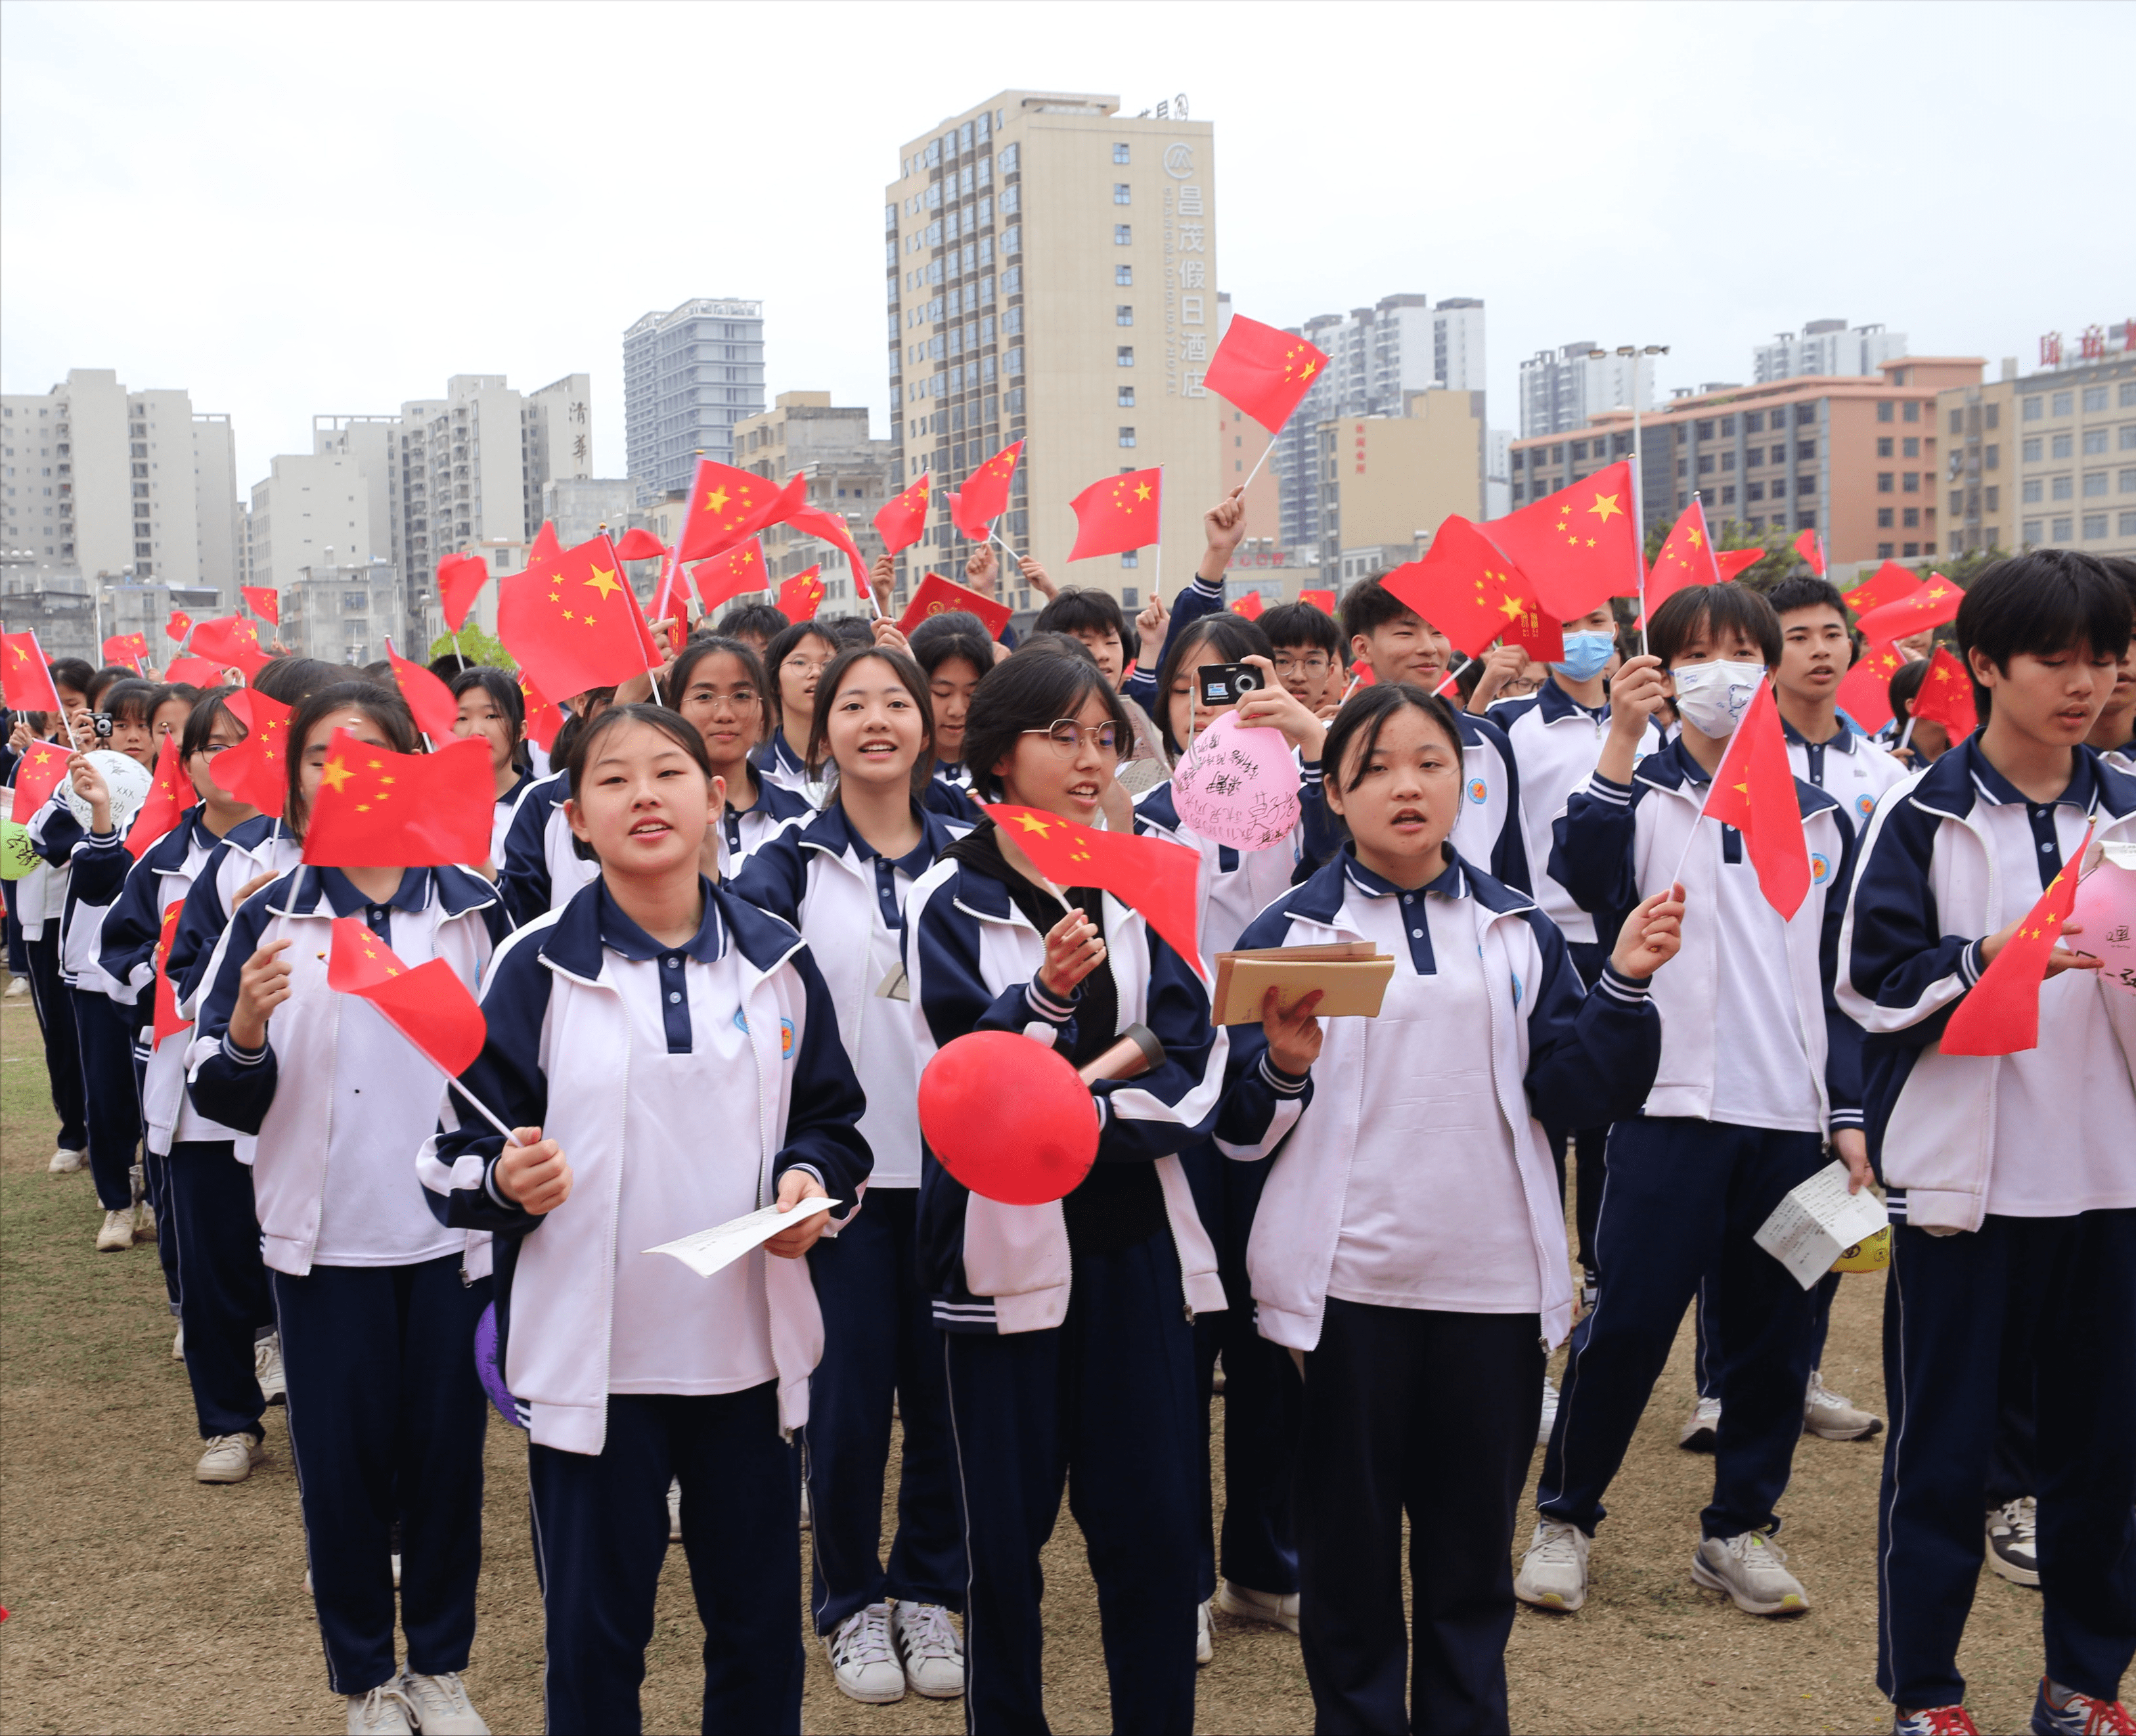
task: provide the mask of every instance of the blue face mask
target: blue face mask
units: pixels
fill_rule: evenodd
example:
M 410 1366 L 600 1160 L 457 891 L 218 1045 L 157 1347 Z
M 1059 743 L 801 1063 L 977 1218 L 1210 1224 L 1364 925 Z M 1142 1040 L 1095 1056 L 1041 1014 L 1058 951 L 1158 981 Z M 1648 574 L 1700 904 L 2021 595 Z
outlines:
M 1585 681 L 1600 673 L 1615 649 L 1614 636 L 1607 633 L 1593 632 L 1590 633 L 1569 633 L 1563 635 L 1565 657 L 1552 667 L 1571 680 Z

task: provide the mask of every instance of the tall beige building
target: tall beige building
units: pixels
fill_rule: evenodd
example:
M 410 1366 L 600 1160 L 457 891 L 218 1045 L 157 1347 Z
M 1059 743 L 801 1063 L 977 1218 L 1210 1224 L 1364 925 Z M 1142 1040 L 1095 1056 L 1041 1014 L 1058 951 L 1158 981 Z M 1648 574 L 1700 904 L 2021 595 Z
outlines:
M 942 497 L 1003 445 L 1027 443 L 1000 535 L 1046 565 L 1056 581 L 1105 588 L 1132 608 L 1148 601 L 1160 569 L 1158 549 L 1067 564 L 1076 524 L 1067 502 L 1086 487 L 1121 470 L 1164 467 L 1163 587 L 1172 592 L 1190 578 L 1202 549 L 1201 515 L 1219 494 L 1218 454 L 1208 439 L 1211 409 L 1202 379 L 1217 336 L 1217 218 L 1211 126 L 1169 115 L 1122 117 L 1116 97 L 1011 90 L 948 119 L 901 149 L 901 175 L 886 187 L 886 321 L 894 454 L 888 488 L 895 493 L 925 470 L 936 478 L 934 516 L 925 541 L 900 557 L 901 594 L 929 567 L 954 572 L 973 547 L 954 529 Z M 1030 608 L 1028 589 L 1011 585 L 1005 599 Z
M 794 391 L 778 395 L 771 409 L 737 420 L 734 429 L 734 462 L 740 467 L 780 483 L 796 473 L 807 473 L 808 504 L 843 516 L 863 559 L 871 562 L 881 551 L 882 541 L 871 521 L 886 501 L 893 443 L 871 438 L 869 412 L 865 406 L 835 406 L 828 391 Z M 820 614 L 867 615 L 871 607 L 857 589 L 848 562 L 831 544 L 784 525 L 765 532 L 765 566 L 773 585 L 818 564 L 826 589 Z
M 1420 556 L 1445 517 L 1455 512 L 1474 521 L 1484 516 L 1486 433 L 1484 392 L 1432 390 L 1407 393 L 1401 415 L 1371 415 L 1321 422 L 1317 428 L 1320 472 L 1321 584 L 1338 589 Z

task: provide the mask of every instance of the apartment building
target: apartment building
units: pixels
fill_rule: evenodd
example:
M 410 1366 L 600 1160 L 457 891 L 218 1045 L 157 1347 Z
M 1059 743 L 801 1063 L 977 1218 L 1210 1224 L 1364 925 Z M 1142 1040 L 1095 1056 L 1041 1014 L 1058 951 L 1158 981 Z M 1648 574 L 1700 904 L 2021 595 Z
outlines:
M 1636 390 L 1642 414 L 1652 409 L 1653 368 L 1636 356 L 1601 351 L 1593 340 L 1582 340 L 1541 352 L 1519 364 L 1520 436 L 1523 440 L 1578 430 L 1604 413 L 1621 407 L 1629 411 Z
M 1773 342 L 1755 347 L 1753 381 L 1761 384 L 1794 378 L 1848 376 L 1875 376 L 1884 361 L 1902 357 L 1907 353 L 1907 338 L 1905 333 L 1890 332 L 1879 323 L 1851 327 L 1844 318 L 1808 321 L 1799 332 L 1779 332 Z
M 733 463 L 733 425 L 764 409 L 765 357 L 763 304 L 755 300 L 698 297 L 664 313 L 648 313 L 625 331 L 624 342 L 627 466 L 643 504 L 689 489 L 697 456 Z
M 740 467 L 780 484 L 796 473 L 807 474 L 809 505 L 842 515 L 864 560 L 871 562 L 882 550 L 882 541 L 871 521 L 887 499 L 895 444 L 871 438 L 867 406 L 835 406 L 827 391 L 803 390 L 779 394 L 771 409 L 735 424 L 735 462 Z M 764 533 L 766 575 L 773 584 L 820 564 L 826 593 L 819 613 L 832 615 L 870 613 L 870 604 L 857 588 L 847 560 L 828 543 L 785 525 Z

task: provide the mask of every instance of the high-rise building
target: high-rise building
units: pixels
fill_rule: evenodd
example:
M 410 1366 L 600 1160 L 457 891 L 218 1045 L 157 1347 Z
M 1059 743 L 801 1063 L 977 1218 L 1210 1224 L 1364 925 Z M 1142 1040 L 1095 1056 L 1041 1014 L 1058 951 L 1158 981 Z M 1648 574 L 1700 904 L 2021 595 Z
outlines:
M 1320 426 L 1327 421 L 1371 416 L 1403 416 L 1410 394 L 1437 387 L 1464 393 L 1485 390 L 1484 303 L 1473 298 L 1449 298 L 1434 305 L 1424 294 L 1400 293 L 1345 315 L 1316 315 L 1297 330 L 1328 356 L 1328 366 L 1277 438 L 1270 464 L 1278 475 L 1284 546 L 1318 559 L 1328 533 L 1319 517 L 1324 480 L 1320 467 Z
M 426 657 L 422 645 L 405 621 L 402 589 L 392 563 L 381 557 L 365 561 L 336 562 L 308 567 L 282 589 L 279 635 L 293 652 L 330 662 L 360 665 L 385 657 L 386 638 L 392 638 L 395 649 L 420 662 Z
M 1219 474 L 1202 379 L 1217 333 L 1217 213 L 1211 124 L 1187 120 L 1182 102 L 1129 119 L 1112 96 L 1006 90 L 902 146 L 899 175 L 885 187 L 886 337 L 895 458 L 887 487 L 901 490 L 924 470 L 936 476 L 935 523 L 898 564 L 901 591 L 925 569 L 962 559 L 964 546 L 942 498 L 995 452 L 1018 439 L 1027 443 L 998 533 L 1048 567 L 1056 581 L 1104 588 L 1132 609 L 1146 599 L 1163 559 L 1156 548 L 1067 565 L 1076 525 L 1066 502 L 1086 487 L 1125 469 L 1164 467 L 1164 552 L 1182 583 L 1200 555 L 1200 514 L 1217 497 Z M 1032 606 L 1028 589 L 1011 584 L 1005 597 L 1015 607 Z
M 1907 355 L 1907 337 L 1874 323 L 1851 328 L 1843 318 L 1808 321 L 1799 333 L 1782 332 L 1771 343 L 1756 346 L 1754 356 L 1754 382 L 1761 384 L 1804 376 L 1875 376 L 1883 361 Z
M 1653 406 L 1653 367 L 1612 352 L 1598 354 L 1593 340 L 1564 344 L 1556 352 L 1545 350 L 1520 363 L 1520 434 L 1522 439 L 1582 429 L 1591 418 L 1617 407 L 1631 408 L 1635 382 L 1643 414 Z
M 1324 419 L 1315 429 L 1321 492 L 1320 584 L 1339 590 L 1420 555 L 1445 516 L 1456 512 L 1473 521 L 1484 516 L 1488 439 L 1484 392 L 1434 390 L 1410 392 L 1398 413 Z
M 780 482 L 798 473 L 807 474 L 809 505 L 842 515 L 865 561 L 881 554 L 883 543 L 871 521 L 886 499 L 893 444 L 890 440 L 870 438 L 869 413 L 865 406 L 835 407 L 828 391 L 797 391 L 779 394 L 772 408 L 735 425 L 735 463 L 755 473 Z M 848 562 L 828 544 L 785 525 L 764 533 L 766 576 L 775 583 L 820 563 L 826 591 L 821 613 L 832 615 L 868 613 L 870 605 L 857 591 Z
M 0 533 L 8 550 L 27 551 L 37 563 L 112 581 L 208 585 L 234 604 L 235 586 L 234 458 L 227 416 L 196 416 L 184 390 L 129 390 L 110 369 L 76 369 L 45 395 L 7 395 L 0 403 L 0 469 L 5 470 Z
M 249 522 L 248 583 L 285 591 L 313 567 L 367 565 L 374 558 L 391 561 L 391 549 L 374 544 L 373 478 L 366 474 L 361 459 L 352 453 L 278 455 L 270 461 L 270 475 L 254 485 Z
M 764 409 L 764 348 L 762 303 L 755 301 L 701 298 L 687 302 L 666 313 L 648 313 L 627 330 L 623 339 L 628 471 L 640 485 L 642 503 L 689 488 L 697 456 L 732 463 L 734 424 Z

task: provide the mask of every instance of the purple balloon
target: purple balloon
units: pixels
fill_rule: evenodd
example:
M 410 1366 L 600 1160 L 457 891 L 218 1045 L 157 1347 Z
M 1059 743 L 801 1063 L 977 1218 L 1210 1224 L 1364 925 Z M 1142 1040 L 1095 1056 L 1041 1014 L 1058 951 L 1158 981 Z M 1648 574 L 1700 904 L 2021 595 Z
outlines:
M 483 1389 L 504 1421 L 513 1428 L 524 1428 L 517 1401 L 506 1384 L 500 1360 L 495 1302 L 487 1305 L 478 1320 L 474 1336 L 474 1352 L 477 1370 Z

